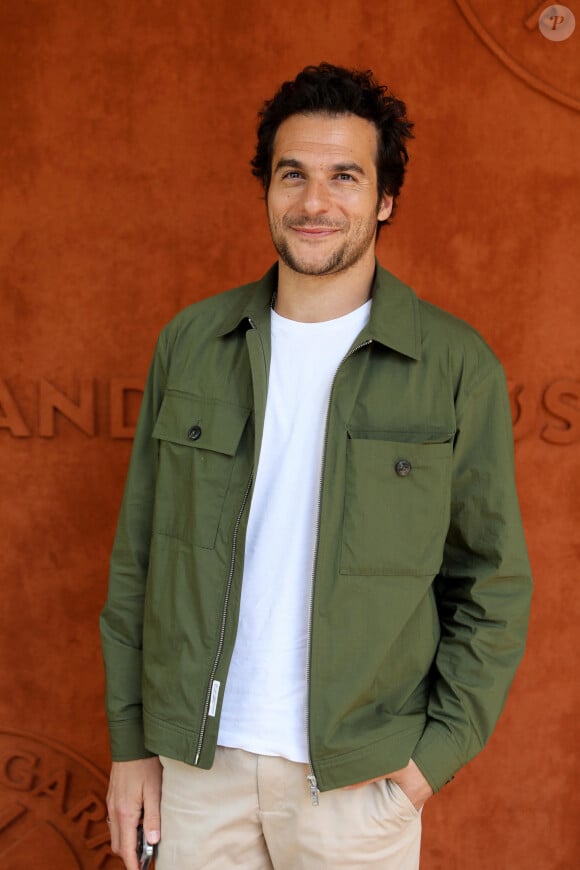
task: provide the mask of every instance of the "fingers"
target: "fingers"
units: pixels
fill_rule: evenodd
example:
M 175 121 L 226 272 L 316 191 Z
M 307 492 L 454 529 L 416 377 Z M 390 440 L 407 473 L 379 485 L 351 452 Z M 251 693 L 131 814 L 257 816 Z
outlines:
M 120 847 L 118 852 L 124 863 L 127 870 L 139 870 L 137 856 L 137 827 L 139 823 L 139 818 L 131 820 L 126 818 L 120 825 Z
M 147 828 L 144 823 L 145 835 L 149 842 L 157 842 L 160 837 L 159 811 L 161 787 L 161 765 L 157 758 L 152 757 L 147 759 L 113 763 L 107 800 L 112 851 L 121 857 L 127 870 L 138 870 L 137 849 L 137 830 L 142 814 L 147 810 Z
M 141 815 L 141 807 L 128 807 L 122 804 L 111 803 L 110 808 L 109 825 L 111 837 L 111 847 L 113 852 L 121 857 L 127 870 L 138 870 L 137 851 L 137 829 Z
M 161 839 L 160 819 L 161 780 L 153 777 L 146 782 L 144 790 L 143 827 L 146 841 L 151 844 L 157 844 Z

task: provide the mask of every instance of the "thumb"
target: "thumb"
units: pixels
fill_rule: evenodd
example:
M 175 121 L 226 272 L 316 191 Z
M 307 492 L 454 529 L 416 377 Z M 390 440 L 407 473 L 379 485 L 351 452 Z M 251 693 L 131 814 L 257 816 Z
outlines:
M 160 829 L 160 817 L 159 804 L 149 802 L 149 806 L 146 802 L 144 807 L 143 824 L 143 828 L 146 840 L 150 844 L 157 844 L 160 840 L 161 836 Z

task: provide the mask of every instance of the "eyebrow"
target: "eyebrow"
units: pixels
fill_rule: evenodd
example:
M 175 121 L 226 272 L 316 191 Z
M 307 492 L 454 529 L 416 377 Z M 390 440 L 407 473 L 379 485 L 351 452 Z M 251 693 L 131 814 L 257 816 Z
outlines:
M 344 162 L 330 165 L 330 170 L 337 173 L 356 172 L 364 176 L 366 175 L 362 167 L 357 162 Z M 305 169 L 305 165 L 300 161 L 293 158 L 281 158 L 276 165 L 275 172 L 285 168 Z

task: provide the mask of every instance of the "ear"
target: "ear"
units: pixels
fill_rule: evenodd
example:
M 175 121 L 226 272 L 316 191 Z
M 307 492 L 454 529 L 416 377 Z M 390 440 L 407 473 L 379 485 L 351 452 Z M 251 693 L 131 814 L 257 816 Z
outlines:
M 392 211 L 393 203 L 393 196 L 388 195 L 384 195 L 380 202 L 377 218 L 378 221 L 383 221 L 387 220 L 390 215 Z

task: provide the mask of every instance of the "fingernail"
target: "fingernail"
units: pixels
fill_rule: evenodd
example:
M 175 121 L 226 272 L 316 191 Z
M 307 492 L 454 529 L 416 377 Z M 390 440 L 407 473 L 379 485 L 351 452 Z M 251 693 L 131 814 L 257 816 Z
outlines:
M 160 838 L 160 832 L 156 830 L 154 831 L 149 831 L 148 833 L 147 840 L 150 844 L 154 844 L 159 842 Z

